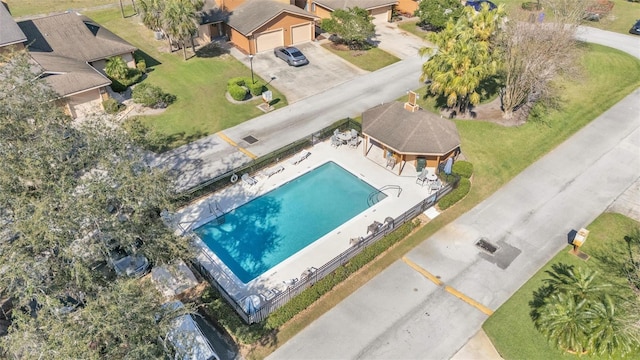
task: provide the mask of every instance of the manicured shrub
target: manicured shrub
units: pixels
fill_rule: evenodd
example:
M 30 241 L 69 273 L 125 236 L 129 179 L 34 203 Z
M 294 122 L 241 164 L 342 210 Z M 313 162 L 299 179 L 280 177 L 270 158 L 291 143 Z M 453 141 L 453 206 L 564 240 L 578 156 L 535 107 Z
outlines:
M 467 178 L 467 179 L 471 177 L 473 173 L 473 164 L 469 162 L 465 161 L 458 161 L 453 164 L 452 168 L 452 172 L 461 176 L 462 177 Z
M 264 91 L 265 88 L 263 84 L 258 82 L 251 84 L 251 81 L 248 82 L 248 87 L 252 95 L 256 96 L 260 96 Z
M 108 99 L 103 101 L 102 105 L 104 109 L 107 114 L 114 114 L 120 111 L 121 108 L 124 108 L 124 106 L 118 103 L 115 99 L 111 98 Z
M 232 98 L 237 101 L 241 101 L 244 100 L 247 94 L 247 89 L 241 86 L 232 84 L 233 85 L 228 86 L 228 91 Z
M 227 87 L 229 87 L 233 85 L 244 86 L 246 82 L 246 78 L 242 77 L 234 77 L 229 80 L 227 84 Z
M 442 211 L 450 207 L 465 197 L 468 193 L 470 189 L 471 183 L 469 179 L 465 177 L 461 177 L 459 181 L 458 186 L 450 192 L 441 198 L 438 202 L 438 206 Z
M 143 59 L 140 60 L 136 62 L 136 67 L 141 73 L 145 73 L 147 68 L 146 63 L 147 62 Z
M 132 98 L 135 103 L 142 104 L 143 106 L 155 108 L 165 108 L 176 100 L 175 96 L 164 92 L 158 87 L 147 83 L 143 83 L 138 85 L 133 89 L 132 94 Z
M 128 69 L 128 74 L 125 78 L 121 79 L 110 77 L 109 78 L 112 82 L 111 87 L 113 91 L 118 92 L 122 92 L 126 90 L 130 86 L 139 82 L 143 74 L 140 70 L 136 69 Z

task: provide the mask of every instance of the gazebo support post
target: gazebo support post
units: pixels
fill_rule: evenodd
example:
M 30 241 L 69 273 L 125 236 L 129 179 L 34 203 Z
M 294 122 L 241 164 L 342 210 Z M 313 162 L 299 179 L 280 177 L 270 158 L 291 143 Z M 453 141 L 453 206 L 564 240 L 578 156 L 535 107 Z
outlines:
M 402 171 L 404 158 L 404 154 L 400 154 L 400 159 L 399 166 L 398 175 L 399 177 Z

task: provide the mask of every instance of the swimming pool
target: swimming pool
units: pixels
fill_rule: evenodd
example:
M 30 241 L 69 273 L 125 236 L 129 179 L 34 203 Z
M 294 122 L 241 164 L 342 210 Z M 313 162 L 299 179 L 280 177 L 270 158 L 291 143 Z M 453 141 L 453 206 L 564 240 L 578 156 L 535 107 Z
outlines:
M 193 230 L 202 240 L 242 282 L 247 283 L 261 275 L 371 206 L 370 194 L 377 193 L 376 189 L 333 162 L 328 162 L 315 169 L 225 214 L 224 224 L 213 221 Z M 375 200 L 382 200 L 387 195 L 381 194 Z

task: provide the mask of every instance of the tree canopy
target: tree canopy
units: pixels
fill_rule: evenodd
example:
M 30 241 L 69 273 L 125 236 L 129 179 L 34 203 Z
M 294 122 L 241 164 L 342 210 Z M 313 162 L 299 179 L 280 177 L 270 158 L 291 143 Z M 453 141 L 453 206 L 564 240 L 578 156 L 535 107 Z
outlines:
M 192 41 L 192 37 L 196 34 L 199 23 L 199 17 L 197 13 L 202 9 L 204 2 L 201 0 L 140 0 L 139 3 L 141 10 L 141 17 L 143 24 L 153 31 L 162 31 L 168 39 L 170 48 L 172 48 L 171 39 L 173 39 L 181 44 L 185 61 L 187 57 L 185 43 L 187 40 Z M 191 43 L 193 48 L 193 41 Z
M 367 10 L 357 7 L 345 9 L 337 9 L 331 13 L 331 18 L 323 19 L 320 26 L 326 31 L 339 36 L 339 41 L 343 42 L 353 49 L 359 49 L 366 48 L 370 45 L 367 42 L 368 39 L 375 35 L 375 26 L 372 22 L 372 19 Z
M 493 50 L 492 42 L 498 31 L 498 27 L 504 17 L 504 8 L 501 6 L 494 10 L 490 10 L 485 7 L 480 12 L 476 12 L 470 7 L 465 8 L 465 15 L 454 22 L 451 18 L 447 23 L 445 28 L 440 32 L 431 34 L 429 40 L 434 43 L 435 48 L 423 48 L 419 53 L 430 57 L 423 65 L 421 80 L 430 80 L 429 91 L 435 95 L 441 95 L 446 97 L 448 106 L 457 108 L 462 113 L 466 112 L 469 104 L 479 104 L 481 96 L 478 89 L 482 81 L 496 74 L 499 62 Z
M 166 323 L 155 324 L 154 316 L 161 313 L 159 293 L 141 280 L 115 277 L 110 269 L 110 250 L 115 246 L 143 255 L 157 265 L 190 256 L 189 241 L 175 236 L 163 223 L 159 215 L 162 209 L 170 208 L 174 196 L 173 185 L 166 173 L 147 167 L 138 151 L 119 127 L 102 118 L 73 122 L 57 105 L 57 97 L 40 78 L 41 71 L 24 52 L 0 62 L 0 131 L 3 135 L 0 152 L 3 162 L 0 173 L 0 298 L 11 299 L 13 306 L 8 334 L 0 339 L 0 347 L 11 357 L 36 358 L 147 358 L 147 354 L 161 354 L 165 348 L 154 340 L 166 333 Z M 70 298 L 80 305 L 67 312 L 64 303 Z
M 578 268 L 564 264 L 554 264 L 551 271 L 547 271 L 549 278 L 545 279 L 545 285 L 538 289 L 530 303 L 531 309 L 530 315 L 537 330 L 546 337 L 551 344 L 559 349 L 579 354 L 586 353 L 605 355 L 624 355 L 639 347 L 640 333 L 638 327 L 637 300 L 624 297 L 614 284 L 604 281 L 597 272 L 586 268 Z
M 457 21 L 457 19 L 464 15 L 464 7 L 459 0 L 430 0 L 428 1 L 420 1 L 418 8 L 415 12 L 415 16 L 418 16 L 420 20 L 419 25 L 434 30 L 440 30 L 444 28 L 449 20 Z

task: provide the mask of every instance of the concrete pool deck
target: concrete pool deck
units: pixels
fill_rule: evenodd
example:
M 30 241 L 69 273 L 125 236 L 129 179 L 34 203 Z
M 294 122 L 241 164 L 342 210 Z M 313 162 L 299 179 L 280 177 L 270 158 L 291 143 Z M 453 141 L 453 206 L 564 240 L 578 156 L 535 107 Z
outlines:
M 246 284 L 239 280 L 205 244 L 200 242 L 208 256 L 199 260 L 215 262 L 215 266 L 206 266 L 230 295 L 238 302 L 251 295 L 260 295 L 264 299 L 286 289 L 287 284 L 293 279 L 299 279 L 304 271 L 313 267 L 318 268 L 349 248 L 351 238 L 363 237 L 367 236 L 367 227 L 375 221 L 383 223 L 386 217 L 397 217 L 430 195 L 429 186 L 422 186 L 416 183 L 416 176 L 407 176 L 414 167 L 406 166 L 402 176 L 398 176 L 393 172 L 364 156 L 362 142 L 356 150 L 343 145 L 337 148 L 331 147 L 330 142 L 324 141 L 308 149 L 310 155 L 296 165 L 292 164 L 290 157 L 273 166 L 283 166 L 283 170 L 269 177 L 262 171 L 251 175 L 257 180 L 257 184 L 250 186 L 239 179 L 236 183 L 177 211 L 173 218 L 187 230 L 191 230 L 214 219 L 219 214 L 228 212 L 329 161 L 334 162 L 377 189 L 380 189 L 387 185 L 398 185 L 401 189 L 400 193 L 396 187 L 383 191 L 388 197 L 372 206 L 255 279 Z

